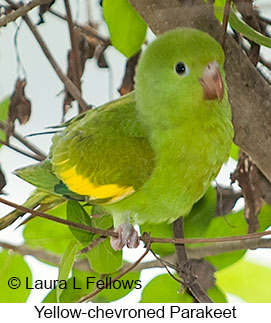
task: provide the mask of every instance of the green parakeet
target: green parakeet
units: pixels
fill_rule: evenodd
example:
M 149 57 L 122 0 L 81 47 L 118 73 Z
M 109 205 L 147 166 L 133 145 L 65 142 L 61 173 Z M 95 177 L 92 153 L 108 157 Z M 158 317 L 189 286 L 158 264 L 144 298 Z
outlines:
M 189 213 L 194 203 L 201 198 L 229 155 L 233 134 L 233 127 L 231 121 L 231 110 L 228 100 L 223 66 L 224 60 L 223 50 L 217 42 L 206 33 L 192 29 L 177 29 L 163 34 L 147 47 L 140 60 L 136 70 L 135 91 L 114 101 L 80 115 L 66 124 L 66 128 L 55 135 L 49 158 L 44 163 L 21 170 L 18 174 L 41 189 L 88 201 L 91 204 L 100 205 L 113 216 L 115 229 L 119 234 L 119 238 L 110 239 L 114 249 L 120 249 L 125 245 L 135 248 L 138 244 L 137 232 L 133 229 L 132 224 L 171 222 Z M 48 186 L 44 187 L 38 183 L 39 172 L 48 175 Z

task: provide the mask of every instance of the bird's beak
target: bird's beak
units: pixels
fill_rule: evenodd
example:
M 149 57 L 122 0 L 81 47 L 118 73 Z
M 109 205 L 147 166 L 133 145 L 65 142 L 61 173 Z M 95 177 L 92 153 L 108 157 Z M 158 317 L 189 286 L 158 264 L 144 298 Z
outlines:
M 218 99 L 220 102 L 223 98 L 224 94 L 224 86 L 222 78 L 219 70 L 219 66 L 217 62 L 215 61 L 208 63 L 208 64 L 204 70 L 200 82 L 203 88 L 204 95 L 204 99 L 207 100 L 211 100 Z

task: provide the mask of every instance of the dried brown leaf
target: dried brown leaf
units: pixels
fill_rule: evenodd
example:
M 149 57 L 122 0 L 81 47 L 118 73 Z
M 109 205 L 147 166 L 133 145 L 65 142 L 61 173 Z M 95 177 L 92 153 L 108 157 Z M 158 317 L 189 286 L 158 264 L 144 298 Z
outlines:
M 84 71 L 86 61 L 89 59 L 93 58 L 95 51 L 95 47 L 92 45 L 90 45 L 86 38 L 84 34 L 77 29 L 77 33 L 76 31 L 75 36 L 77 38 L 77 42 L 79 54 L 79 68 L 80 66 L 79 75 L 80 80 Z M 77 70 L 76 69 L 77 64 L 73 61 L 73 57 L 71 49 L 68 53 L 68 68 L 67 75 L 72 82 L 75 83 Z M 64 101 L 63 108 L 64 116 L 66 113 L 69 109 L 71 104 L 74 100 L 74 99 L 66 89 L 65 92 L 65 96 Z
M 45 4 L 41 4 L 39 7 L 39 12 L 40 22 L 39 20 L 38 25 L 44 23 L 43 15 L 46 13 L 55 2 L 55 0 L 53 0 L 50 2 Z
M 99 54 L 97 58 L 97 63 L 100 68 L 108 68 L 109 66 L 105 58 L 104 52 L 105 48 L 99 53 Z
M 223 216 L 229 213 L 234 207 L 239 198 L 242 197 L 242 193 L 234 191 L 232 187 L 225 187 L 217 186 L 216 188 L 217 198 L 215 216 Z
M 17 79 L 15 89 L 13 93 L 10 98 L 10 102 L 8 114 L 8 120 L 7 125 L 8 123 L 7 136 L 7 141 L 14 128 L 14 124 L 16 119 L 18 120 L 20 124 L 26 124 L 30 117 L 31 113 L 31 102 L 26 98 L 24 90 L 26 85 L 26 81 L 24 80 Z
M 4 194 L 3 189 L 5 187 L 6 183 L 5 177 L 0 167 L 0 194 Z
M 136 66 L 138 62 L 141 52 L 140 50 L 139 52 L 127 60 L 126 65 L 125 74 L 123 79 L 122 84 L 119 90 L 120 95 L 124 95 L 130 92 L 134 89 L 134 78 Z
M 231 176 L 233 182 L 237 181 L 242 189 L 242 192 L 245 199 L 245 207 L 244 214 L 249 226 L 248 232 L 255 232 L 259 227 L 258 219 L 258 215 L 260 211 L 264 201 L 270 204 L 271 200 L 271 184 L 252 161 L 251 158 L 242 152 L 239 157 L 238 165 L 235 171 Z

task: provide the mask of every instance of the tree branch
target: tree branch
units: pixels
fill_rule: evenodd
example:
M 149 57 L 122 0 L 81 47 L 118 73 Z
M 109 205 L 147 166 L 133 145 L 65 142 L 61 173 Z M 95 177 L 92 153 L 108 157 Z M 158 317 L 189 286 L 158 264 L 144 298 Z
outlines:
M 240 241 L 232 242 L 227 242 L 200 247 L 190 248 L 186 248 L 187 254 L 189 259 L 201 259 L 208 256 L 214 256 L 223 253 L 235 251 L 240 250 L 245 250 L 249 249 L 253 250 L 260 249 L 271 249 L 271 239 L 255 239 L 253 240 Z M 7 250 L 11 250 L 18 253 L 23 256 L 28 255 L 45 262 L 50 263 L 55 266 L 58 266 L 61 260 L 61 256 L 52 253 L 43 249 L 36 248 L 30 247 L 26 245 L 21 245 L 17 246 L 12 244 L 0 241 L 0 247 Z M 141 271 L 145 269 L 158 268 L 163 268 L 165 264 L 170 267 L 176 269 L 176 254 L 171 254 L 160 259 L 151 261 L 142 262 L 136 267 L 136 271 Z M 86 259 L 80 259 L 75 262 L 73 268 L 91 273 L 91 269 L 89 265 L 89 261 Z M 129 263 L 125 263 L 120 271 L 126 270 L 131 264 Z
M 41 159 L 41 160 L 46 158 L 46 155 L 42 152 L 41 152 L 39 148 L 38 148 L 27 140 L 21 135 L 17 132 L 14 129 L 12 133 L 11 132 L 11 136 L 12 136 L 21 143 L 35 154 L 39 156 Z M 3 129 L 1 130 L 6 131 L 6 127 L 7 127 L 5 122 L 1 121 L 0 122 L 0 129 Z
M 210 243 L 217 243 L 233 241 L 238 241 L 249 240 L 259 238 L 264 236 L 271 235 L 271 230 L 266 230 L 268 231 L 251 233 L 244 235 L 227 237 L 209 238 L 167 238 L 151 237 L 148 235 L 143 235 L 138 238 L 146 244 L 153 243 L 162 243 L 185 244 Z M 35 216 L 43 218 L 51 221 L 69 226 L 74 228 L 93 233 L 98 234 L 102 236 L 107 236 L 118 237 L 118 233 L 114 232 L 110 230 L 105 230 L 89 226 L 79 223 L 77 223 L 50 215 L 37 210 L 34 210 L 7 200 L 1 197 L 0 198 L 0 203 L 2 203 L 12 207 L 24 213 L 29 213 Z
M 179 276 L 183 281 L 183 286 L 189 290 L 191 294 L 198 302 L 203 303 L 212 303 L 212 300 L 208 297 L 207 293 L 203 288 L 197 276 L 194 274 L 192 264 L 189 260 L 186 253 L 186 248 L 184 244 L 175 244 L 176 255 L 177 265 L 177 272 Z M 184 238 L 183 217 L 179 217 L 173 224 L 173 234 L 174 238 Z
M 25 255 L 31 256 L 39 260 L 44 262 L 49 263 L 52 265 L 57 266 L 60 264 L 61 260 L 61 256 L 45 250 L 43 249 L 30 247 L 26 245 L 21 245 L 17 246 L 9 243 L 4 242 L 0 242 L 0 247 L 7 250 L 11 250 L 23 256 L 27 256 Z M 72 267 L 82 271 L 90 271 L 91 273 L 91 269 L 89 265 L 89 261 L 86 259 L 81 259 L 79 260 L 74 262 L 74 267 Z
M 232 108 L 234 128 L 235 128 L 235 143 L 247 154 L 251 157 L 253 161 L 268 179 L 271 181 L 271 130 L 270 126 L 271 122 L 270 106 L 271 98 L 271 89 L 267 82 L 263 79 L 256 69 L 231 36 L 226 36 L 225 49 L 226 58 L 225 67 L 230 101 Z M 203 4 L 203 0 L 185 0 L 181 1 L 175 0 L 162 1 L 158 0 L 129 0 L 155 34 L 159 34 L 171 29 L 179 27 L 193 27 L 207 32 L 219 41 L 221 30 L 221 25 L 216 19 L 213 13 L 213 5 Z
M 18 18 L 24 16 L 24 15 L 35 7 L 39 6 L 39 5 L 48 3 L 52 0 L 33 0 L 29 2 L 8 14 L 4 16 L 0 17 L 0 27 L 7 25 L 9 22 L 14 21 Z
M 95 39 L 97 40 L 97 45 L 100 44 L 105 47 L 110 43 L 110 40 L 106 38 L 105 38 L 99 34 L 98 34 L 97 30 L 89 25 L 80 24 L 79 22 L 74 22 L 74 25 L 79 28 L 85 33 L 91 36 Z M 49 12 L 62 20 L 67 21 L 67 17 L 64 16 L 58 12 L 52 9 L 49 9 L 48 12 Z
M 4 141 L 0 140 L 0 145 L 3 145 L 11 149 L 12 150 L 17 152 L 27 157 L 34 159 L 38 161 L 42 161 L 45 159 L 42 156 L 38 155 L 31 154 L 16 147 L 11 144 L 8 143 Z

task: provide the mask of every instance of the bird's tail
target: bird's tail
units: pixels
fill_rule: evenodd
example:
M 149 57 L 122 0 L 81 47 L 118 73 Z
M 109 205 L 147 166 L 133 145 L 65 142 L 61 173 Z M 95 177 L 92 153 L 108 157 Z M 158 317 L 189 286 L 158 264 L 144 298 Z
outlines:
M 24 204 L 25 207 L 32 209 L 37 209 L 44 212 L 53 208 L 57 206 L 65 201 L 65 199 L 69 199 L 81 201 L 85 201 L 85 197 L 77 194 L 69 190 L 66 185 L 57 178 L 53 172 L 51 164 L 49 160 L 42 161 L 44 162 L 18 169 L 14 173 L 22 179 L 28 182 L 33 185 L 37 188 L 30 196 Z M 18 210 L 15 210 L 0 219 L 0 230 L 1 230 L 12 224 L 14 222 L 20 217 L 24 215 L 25 213 Z
M 59 205 L 65 201 L 66 200 L 62 197 L 50 194 L 44 191 L 39 190 L 35 190 L 23 205 L 25 207 L 30 209 L 34 209 L 38 208 L 40 212 L 41 211 L 44 212 L 53 208 Z M 13 223 L 19 218 L 26 214 L 23 212 L 18 210 L 14 210 L 0 219 L 0 230 L 2 230 L 9 226 Z

